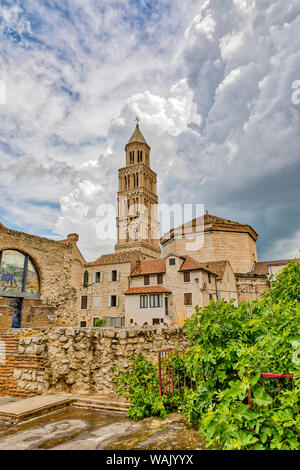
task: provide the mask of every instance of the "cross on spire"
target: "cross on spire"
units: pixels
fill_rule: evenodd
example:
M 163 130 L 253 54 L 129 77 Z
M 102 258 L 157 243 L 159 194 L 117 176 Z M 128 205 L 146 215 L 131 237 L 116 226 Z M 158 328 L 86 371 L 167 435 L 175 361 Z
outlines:
M 136 116 L 135 120 L 137 124 L 137 127 L 139 125 L 139 121 L 142 119 L 138 116 Z

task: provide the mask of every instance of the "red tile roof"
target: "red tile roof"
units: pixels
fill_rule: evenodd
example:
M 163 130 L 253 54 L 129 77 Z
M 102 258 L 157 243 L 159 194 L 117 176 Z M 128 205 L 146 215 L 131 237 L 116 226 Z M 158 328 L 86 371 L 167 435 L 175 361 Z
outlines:
M 201 269 L 206 271 L 216 276 L 217 276 L 217 273 L 209 267 L 207 263 L 200 263 L 191 257 L 190 256 L 186 256 L 179 270 L 180 271 L 184 271 L 197 270 Z
M 136 275 L 153 274 L 165 273 L 166 271 L 166 260 L 164 259 L 157 259 L 159 260 L 142 261 L 135 267 L 131 273 L 132 276 Z
M 100 257 L 95 261 L 86 263 L 85 266 L 104 265 L 109 264 L 130 263 L 134 263 L 139 259 L 141 258 L 141 254 L 140 251 L 136 250 L 131 250 L 133 251 L 127 250 L 129 251 L 124 251 L 116 253 L 107 254 L 103 255 Z
M 287 264 L 291 261 L 296 261 L 300 262 L 300 259 L 288 259 L 284 260 L 280 260 L 268 261 L 259 262 L 255 263 L 255 267 L 253 272 L 256 274 L 269 274 L 269 270 L 268 267 L 271 266 L 278 266 L 283 265 L 283 266 Z
M 142 261 L 135 267 L 131 273 L 131 276 L 135 276 L 149 274 L 158 274 L 166 272 L 166 259 L 160 259 L 158 260 Z M 183 261 L 179 270 L 180 271 L 197 270 L 202 269 L 214 275 L 217 275 L 216 271 L 208 267 L 206 263 L 200 263 L 195 260 L 189 256 L 181 256 Z
M 210 269 L 215 272 L 218 276 L 218 278 L 222 279 L 223 278 L 226 267 L 226 266 L 228 262 L 227 260 L 222 260 L 224 261 L 217 261 L 205 263 L 203 264 L 209 269 Z
M 192 233 L 196 233 L 202 230 L 206 231 L 211 229 L 220 230 L 242 232 L 247 232 L 257 241 L 258 235 L 255 231 L 250 225 L 237 222 L 227 219 L 219 217 L 207 213 L 203 216 L 201 216 L 172 229 L 161 237 L 160 241 L 162 245 L 169 240 L 173 238 L 175 234 L 183 235 Z
M 144 286 L 142 287 L 137 287 L 128 289 L 125 293 L 126 295 L 133 294 L 152 293 L 171 293 L 171 291 L 167 289 L 162 286 Z

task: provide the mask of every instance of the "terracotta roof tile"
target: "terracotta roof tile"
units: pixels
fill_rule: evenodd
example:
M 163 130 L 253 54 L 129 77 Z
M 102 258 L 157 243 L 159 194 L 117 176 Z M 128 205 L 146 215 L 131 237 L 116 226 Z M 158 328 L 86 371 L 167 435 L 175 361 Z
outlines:
M 258 236 L 254 229 L 249 225 L 212 215 L 207 213 L 203 216 L 201 216 L 172 229 L 162 236 L 160 240 L 162 244 L 168 240 L 173 238 L 176 233 L 181 235 L 199 232 L 204 226 L 204 231 L 208 230 L 212 227 L 219 230 L 224 229 L 224 230 L 239 231 L 248 231 L 255 240 Z
M 142 287 L 137 287 L 128 289 L 125 293 L 127 295 L 133 294 L 152 293 L 171 293 L 171 291 L 167 289 L 162 286 L 144 286 Z
M 179 270 L 180 271 L 198 270 L 201 269 L 211 273 L 211 274 L 216 275 L 217 275 L 216 271 L 215 271 L 208 266 L 207 263 L 200 263 L 191 257 L 190 256 L 186 256 Z
M 126 251 L 115 253 L 107 254 L 103 255 L 100 257 L 95 261 L 86 263 L 85 267 L 86 266 L 103 265 L 109 264 L 127 263 L 133 263 L 140 259 L 142 255 L 141 255 L 140 251 L 136 250 L 131 250 L 133 251 Z
M 296 261 L 300 262 L 300 259 L 287 259 L 285 260 L 281 260 L 267 261 L 259 262 L 255 263 L 255 267 L 253 272 L 256 274 L 269 274 L 269 270 L 268 267 L 271 266 L 276 266 L 285 265 L 289 263 L 291 261 Z
M 223 278 L 226 267 L 226 266 L 228 262 L 227 260 L 222 260 L 224 261 L 216 261 L 212 262 L 204 263 L 207 268 L 210 269 L 216 273 L 221 280 Z
M 132 276 L 136 275 L 153 274 L 157 274 L 166 272 L 166 260 L 164 259 L 159 259 L 157 260 L 141 261 L 134 269 L 131 274 Z

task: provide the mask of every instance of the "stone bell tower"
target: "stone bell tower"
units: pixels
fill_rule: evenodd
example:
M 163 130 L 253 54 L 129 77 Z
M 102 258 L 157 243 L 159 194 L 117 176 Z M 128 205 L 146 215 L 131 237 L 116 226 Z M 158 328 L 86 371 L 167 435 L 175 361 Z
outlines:
M 155 259 L 160 258 L 161 252 L 159 245 L 159 233 L 157 183 L 157 174 L 150 169 L 150 148 L 142 134 L 139 127 L 139 118 L 136 118 L 137 123 L 135 130 L 125 148 L 126 154 L 126 167 L 119 169 L 118 213 L 117 222 L 117 235 L 118 239 L 115 248 L 115 252 L 133 250 L 139 250 L 145 257 Z

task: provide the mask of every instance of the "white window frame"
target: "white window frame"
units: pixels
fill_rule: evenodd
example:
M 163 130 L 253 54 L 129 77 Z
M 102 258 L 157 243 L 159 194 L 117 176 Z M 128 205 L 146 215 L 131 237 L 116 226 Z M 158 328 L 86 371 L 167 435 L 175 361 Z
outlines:
M 101 307 L 101 296 L 99 295 L 95 295 L 93 300 L 95 301 L 93 303 L 94 309 L 100 309 Z M 99 300 L 96 304 L 96 299 L 100 299 Z
M 97 271 L 93 273 L 93 283 L 99 283 L 103 282 L 103 272 L 101 271 Z M 96 280 L 97 274 L 100 274 L 99 278 L 100 277 L 99 281 Z
M 108 297 L 108 307 L 112 308 L 116 308 L 119 307 L 119 296 L 117 294 L 113 294 L 109 296 Z M 116 304 L 114 307 L 112 304 L 112 297 L 116 297 Z
M 112 270 L 111 270 L 109 274 L 109 278 L 110 282 L 118 282 L 119 280 L 119 271 L 116 269 Z M 116 272 L 116 280 L 113 280 L 113 272 Z
M 140 308 L 148 308 L 148 302 L 149 304 L 148 295 L 140 295 Z

